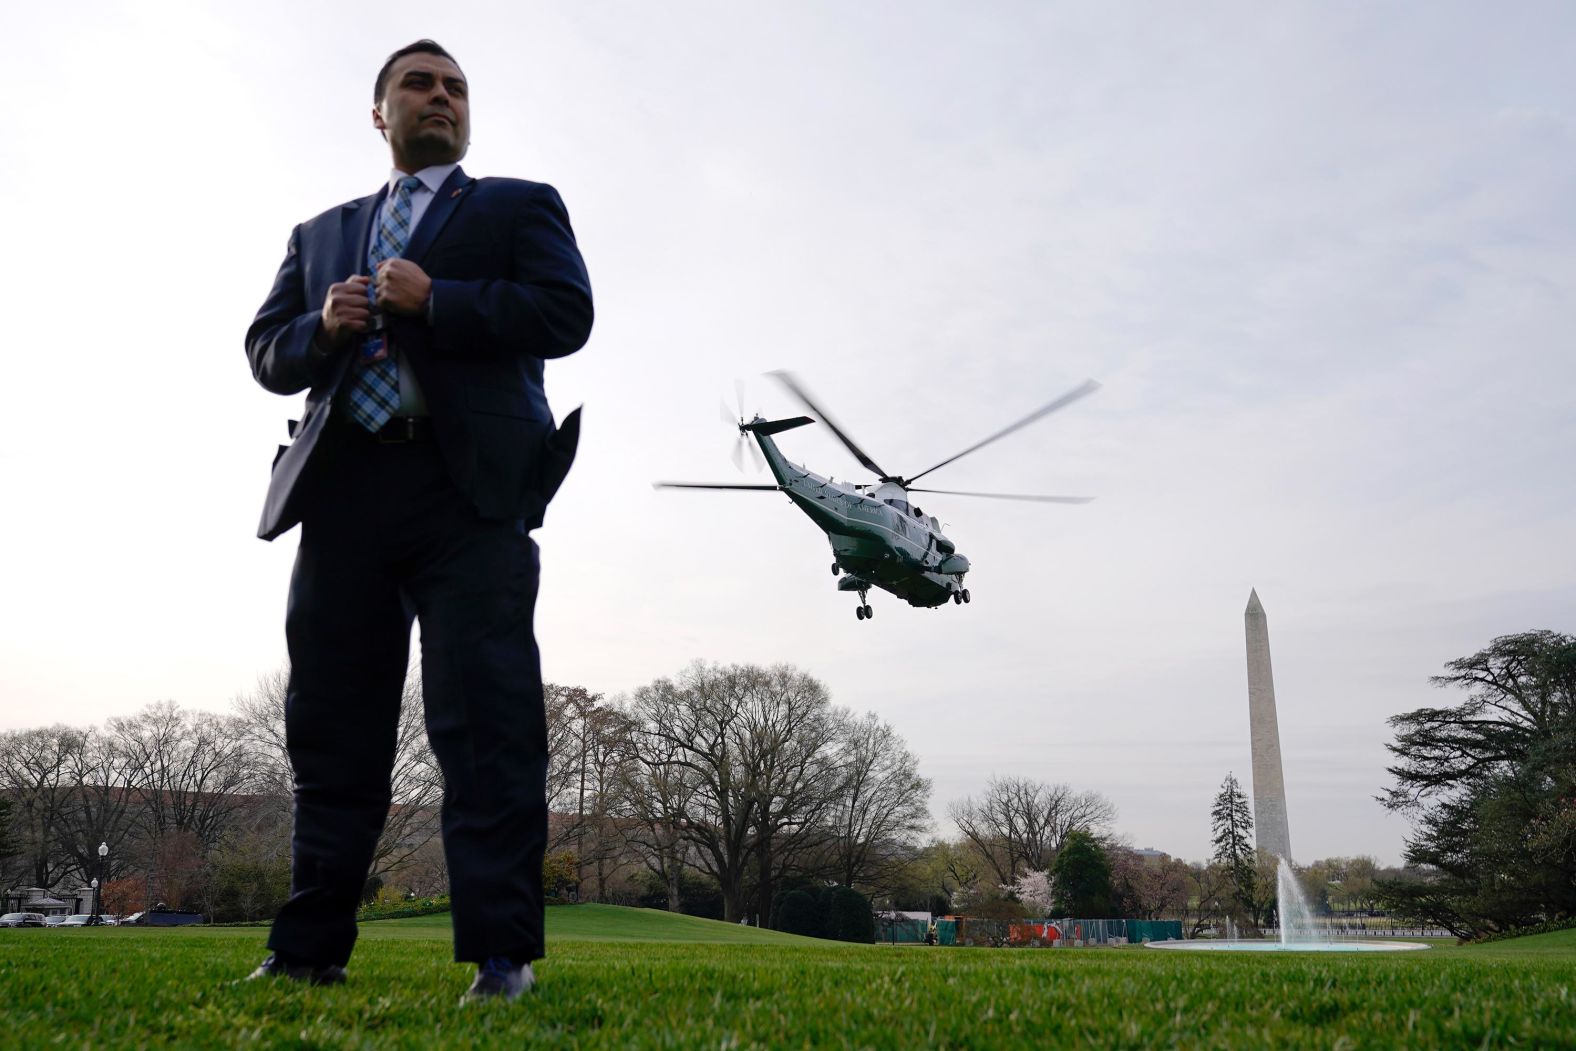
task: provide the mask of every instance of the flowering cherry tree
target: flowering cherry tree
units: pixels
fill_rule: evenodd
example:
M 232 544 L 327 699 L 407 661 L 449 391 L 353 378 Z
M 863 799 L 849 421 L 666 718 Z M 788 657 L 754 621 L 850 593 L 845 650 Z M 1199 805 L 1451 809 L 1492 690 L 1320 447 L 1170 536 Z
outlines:
M 1030 870 L 1026 871 L 1011 884 L 1003 885 L 1003 890 L 1009 893 L 1021 903 L 1031 916 L 1045 917 L 1050 914 L 1052 902 L 1052 884 L 1048 871 Z

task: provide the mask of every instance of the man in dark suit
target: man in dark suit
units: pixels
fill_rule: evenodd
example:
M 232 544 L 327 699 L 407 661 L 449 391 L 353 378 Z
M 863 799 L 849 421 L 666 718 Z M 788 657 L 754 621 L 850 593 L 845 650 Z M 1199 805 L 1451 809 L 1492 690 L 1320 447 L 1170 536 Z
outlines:
M 420 619 L 427 730 L 446 782 L 441 826 L 450 875 L 456 959 L 480 965 L 467 998 L 516 997 L 535 982 L 530 963 L 543 954 L 542 858 L 546 839 L 546 731 L 539 663 L 532 625 L 538 580 L 537 548 L 528 535 L 570 466 L 578 434 L 578 410 L 556 429 L 542 388 L 543 361 L 577 351 L 588 339 L 593 316 L 588 278 L 561 199 L 551 186 L 511 179 L 471 179 L 458 166 L 469 140 L 468 85 L 452 55 L 425 39 L 390 55 L 375 81 L 373 122 L 390 146 L 394 171 L 380 192 L 329 210 L 295 228 L 274 285 L 245 338 L 257 382 L 279 395 L 308 390 L 305 412 L 277 457 L 259 532 L 266 540 L 303 525 L 285 619 L 291 671 L 286 703 L 286 739 L 295 775 L 292 892 L 271 930 L 270 955 L 251 977 L 341 982 L 356 936 L 355 912 L 388 808 L 399 710 L 413 619 Z

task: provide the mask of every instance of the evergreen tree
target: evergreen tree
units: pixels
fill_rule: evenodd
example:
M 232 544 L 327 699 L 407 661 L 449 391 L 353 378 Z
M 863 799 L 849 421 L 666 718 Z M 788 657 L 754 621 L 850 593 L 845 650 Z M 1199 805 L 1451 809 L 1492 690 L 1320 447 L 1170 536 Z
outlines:
M 1247 798 L 1234 774 L 1228 773 L 1214 801 L 1211 812 L 1212 828 L 1213 860 L 1220 863 L 1228 873 L 1232 886 L 1232 896 L 1247 916 L 1254 916 L 1257 904 L 1256 853 L 1252 839 L 1253 819 Z
M 1447 663 L 1446 673 L 1431 680 L 1436 686 L 1465 692 L 1456 706 L 1418 709 L 1390 718 L 1396 740 L 1387 746 L 1396 760 L 1388 771 L 1396 781 L 1383 798 L 1388 807 L 1411 818 L 1413 830 L 1406 843 L 1406 861 L 1428 873 L 1426 878 L 1380 880 L 1379 895 L 1393 913 L 1439 925 L 1465 937 L 1576 917 L 1576 637 L 1545 630 L 1498 637 L 1479 653 Z
M 1053 912 L 1066 917 L 1097 918 L 1109 916 L 1112 911 L 1111 863 L 1091 833 L 1079 830 L 1068 835 L 1051 868 Z

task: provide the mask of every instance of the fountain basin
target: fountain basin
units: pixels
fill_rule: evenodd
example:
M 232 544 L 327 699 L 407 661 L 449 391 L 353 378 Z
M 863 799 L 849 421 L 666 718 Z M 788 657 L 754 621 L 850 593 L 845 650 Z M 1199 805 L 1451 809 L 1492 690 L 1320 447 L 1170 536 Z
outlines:
M 1314 953 L 1390 952 L 1426 949 L 1432 947 L 1425 943 L 1397 941 L 1362 940 L 1344 941 L 1298 941 L 1285 943 L 1278 941 L 1217 941 L 1191 940 L 1154 942 L 1147 943 L 1149 948 L 1189 951 L 1284 953 Z

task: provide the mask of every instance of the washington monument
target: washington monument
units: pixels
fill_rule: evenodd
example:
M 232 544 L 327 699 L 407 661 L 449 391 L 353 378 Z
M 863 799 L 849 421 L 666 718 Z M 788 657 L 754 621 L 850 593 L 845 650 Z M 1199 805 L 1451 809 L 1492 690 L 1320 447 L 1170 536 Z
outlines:
M 1252 590 L 1245 613 L 1245 617 L 1252 768 L 1252 787 L 1257 848 L 1278 857 L 1292 859 L 1278 731 L 1278 724 L 1266 616 L 1257 594 Z

